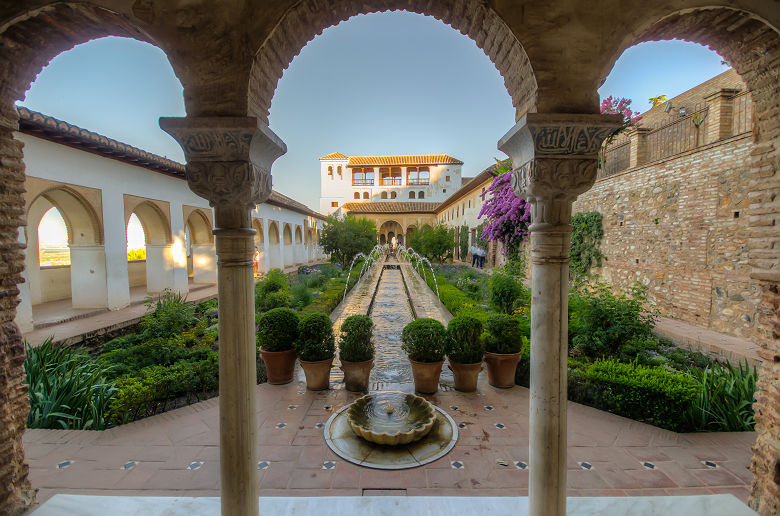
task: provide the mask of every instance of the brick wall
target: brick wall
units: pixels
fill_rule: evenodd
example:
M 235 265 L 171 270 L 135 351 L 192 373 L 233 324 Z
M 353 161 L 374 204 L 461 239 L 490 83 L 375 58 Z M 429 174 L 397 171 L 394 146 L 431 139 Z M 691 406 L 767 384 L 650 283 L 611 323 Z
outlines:
M 752 143 L 749 135 L 743 135 L 643 166 L 636 167 L 619 174 L 598 180 L 592 189 L 581 196 L 574 205 L 574 212 L 598 211 L 603 215 L 605 235 L 601 248 L 607 258 L 598 272 L 613 285 L 624 288 L 638 281 L 648 286 L 648 298 L 659 307 L 663 314 L 701 326 L 738 336 L 748 336 L 753 331 L 760 294 L 756 284 L 749 277 L 747 237 L 748 226 L 747 197 Z

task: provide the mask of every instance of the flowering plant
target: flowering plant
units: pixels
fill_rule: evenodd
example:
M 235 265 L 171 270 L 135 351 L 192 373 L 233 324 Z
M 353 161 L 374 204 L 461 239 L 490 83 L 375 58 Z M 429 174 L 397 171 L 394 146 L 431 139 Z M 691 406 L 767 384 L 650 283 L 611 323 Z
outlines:
M 525 199 L 515 196 L 511 184 L 511 163 L 509 159 L 502 162 L 498 162 L 497 173 L 489 188 L 481 195 L 484 201 L 481 209 L 478 218 L 485 218 L 481 237 L 489 241 L 501 241 L 504 245 L 504 253 L 514 254 L 528 233 L 528 227 L 530 219 L 530 206 Z
M 619 98 L 614 98 L 610 96 L 602 100 L 600 108 L 601 114 L 619 114 L 623 116 L 624 122 L 624 127 L 635 125 L 642 119 L 641 115 L 637 112 L 633 111 L 630 107 L 632 101 L 623 97 Z

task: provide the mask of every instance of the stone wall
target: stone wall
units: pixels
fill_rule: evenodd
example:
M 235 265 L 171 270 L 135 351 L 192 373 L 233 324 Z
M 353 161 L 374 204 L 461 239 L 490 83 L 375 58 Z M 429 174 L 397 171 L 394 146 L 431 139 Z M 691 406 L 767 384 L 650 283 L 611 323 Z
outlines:
M 661 161 L 629 169 L 622 173 L 598 180 L 591 190 L 580 196 L 574 207 L 575 212 L 597 211 L 603 214 L 605 236 L 601 248 L 607 258 L 598 272 L 613 285 L 624 288 L 638 281 L 648 287 L 648 297 L 665 315 L 724 333 L 747 337 L 753 332 L 760 295 L 759 289 L 749 276 L 747 236 L 749 218 L 746 212 L 749 202 L 747 197 L 752 143 L 749 133 Z

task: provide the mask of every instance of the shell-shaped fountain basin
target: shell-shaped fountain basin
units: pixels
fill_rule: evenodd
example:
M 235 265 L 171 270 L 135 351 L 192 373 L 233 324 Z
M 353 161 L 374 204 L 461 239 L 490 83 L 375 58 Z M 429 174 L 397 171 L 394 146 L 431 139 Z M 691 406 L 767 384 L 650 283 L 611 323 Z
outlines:
M 428 401 L 417 395 L 391 391 L 364 395 L 352 403 L 347 410 L 347 417 L 349 425 L 356 434 L 369 441 L 377 444 L 393 446 L 407 444 L 421 439 L 431 431 L 436 420 L 434 408 Z

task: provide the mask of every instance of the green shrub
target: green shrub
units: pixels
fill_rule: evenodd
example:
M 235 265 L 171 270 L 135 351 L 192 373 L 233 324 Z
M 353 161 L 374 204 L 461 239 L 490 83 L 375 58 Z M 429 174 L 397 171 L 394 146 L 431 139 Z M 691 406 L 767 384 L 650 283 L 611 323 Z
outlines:
M 485 348 L 487 352 L 502 354 L 519 353 L 522 349 L 524 335 L 521 328 L 519 318 L 504 314 L 492 314 L 485 322 L 485 326 L 487 333 L 485 337 Z
M 322 313 L 316 312 L 312 312 L 301 317 L 299 324 L 299 333 L 295 346 L 297 356 L 303 361 L 316 361 L 325 360 L 331 358 L 335 355 L 335 340 L 332 327 L 332 322 L 328 316 Z
M 110 367 L 107 373 L 112 379 L 129 374 L 134 375 L 146 367 L 157 365 L 170 365 L 189 356 L 189 350 L 181 344 L 177 338 L 164 339 L 159 337 L 127 348 L 113 350 L 100 355 L 98 360 L 104 367 Z
M 515 384 L 530 388 L 530 340 L 523 335 L 522 340 L 521 359 L 518 364 L 515 376 Z
M 600 249 L 601 241 L 604 235 L 602 217 L 601 213 L 597 212 L 574 213 L 572 220 L 571 246 L 569 255 L 570 259 L 570 269 L 579 274 L 587 274 L 592 267 L 600 267 L 605 258 Z
M 460 257 L 462 261 L 466 261 L 469 249 L 469 227 L 464 224 L 459 229 L 459 239 L 458 239 L 460 250 Z
M 180 334 L 186 329 L 196 324 L 195 307 L 193 303 L 187 302 L 185 296 L 166 289 L 158 298 L 150 297 L 146 299 L 147 312 L 141 320 L 140 325 L 147 337 L 170 337 Z
M 314 299 L 314 295 L 305 283 L 300 283 L 291 288 L 292 297 L 291 302 L 292 306 L 299 310 L 312 303 Z
M 32 428 L 98 430 L 105 429 L 109 421 L 108 412 L 117 390 L 113 381 L 109 380 L 106 367 L 94 361 L 84 352 L 54 345 L 51 337 L 35 349 L 25 342 L 25 382 L 29 387 L 30 410 L 27 419 L 27 427 Z
M 576 353 L 591 357 L 611 356 L 619 354 L 621 346 L 634 338 L 649 339 L 655 323 L 656 313 L 646 307 L 645 288 L 638 284 L 634 285 L 627 294 L 615 294 L 606 284 L 596 284 L 591 290 L 581 289 L 570 296 L 570 345 Z
M 296 312 L 289 308 L 273 308 L 265 313 L 258 319 L 257 343 L 264 351 L 285 351 L 293 348 L 293 344 L 298 336 L 299 318 Z
M 369 360 L 374 357 L 375 349 L 372 341 L 374 324 L 370 317 L 366 315 L 353 315 L 346 318 L 343 322 L 340 329 L 339 357 L 342 361 L 355 362 L 361 362 Z
M 670 372 L 663 368 L 642 366 L 636 363 L 623 363 L 614 358 L 598 359 L 588 367 L 574 371 L 570 374 L 569 397 L 572 401 L 583 403 L 639 421 L 648 423 L 677 432 L 691 430 L 684 416 L 694 401 L 698 397 L 701 386 L 694 378 L 683 373 Z
M 406 352 L 411 360 L 418 362 L 438 362 L 443 360 L 444 356 L 447 339 L 447 335 L 445 327 L 437 320 L 426 318 L 421 318 L 413 321 L 406 325 L 402 332 L 402 350 Z
M 490 277 L 491 295 L 491 301 L 498 311 L 507 314 L 511 314 L 514 308 L 523 295 L 523 288 L 521 284 L 513 278 L 502 273 L 496 272 Z
M 138 334 L 136 333 L 115 338 L 104 344 L 101 351 L 103 353 L 120 349 L 127 349 L 141 342 L 144 338 L 142 334 Z
M 448 323 L 447 330 L 448 339 L 447 343 L 446 354 L 452 362 L 464 364 L 471 364 L 481 362 L 484 356 L 484 343 L 482 337 L 483 326 L 480 320 L 472 317 L 464 316 L 456 316 Z
M 755 424 L 753 406 L 755 400 L 757 373 L 755 366 L 751 369 L 746 359 L 744 366 L 740 363 L 738 369 L 728 363 L 724 366 L 716 363 L 702 370 L 694 368 L 688 372 L 701 386 L 699 394 L 690 407 L 686 414 L 690 427 L 698 431 L 752 431 Z
M 256 292 L 258 292 L 262 295 L 266 295 L 270 293 L 289 289 L 289 278 L 279 269 L 271 269 L 266 274 L 262 281 L 258 282 L 255 287 Z

